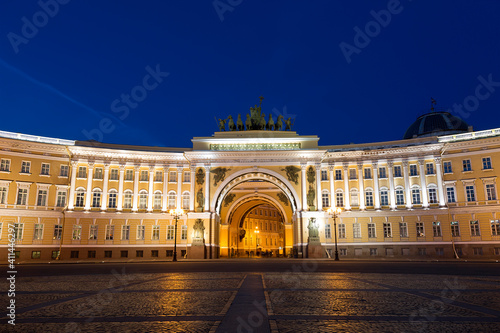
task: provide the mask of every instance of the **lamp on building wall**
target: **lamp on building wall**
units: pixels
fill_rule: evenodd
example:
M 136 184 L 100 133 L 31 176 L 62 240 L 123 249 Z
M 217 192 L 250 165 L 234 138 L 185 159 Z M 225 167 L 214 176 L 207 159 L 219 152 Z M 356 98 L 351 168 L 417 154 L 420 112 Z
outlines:
M 169 212 L 169 214 L 173 217 L 175 221 L 174 236 L 174 245 L 173 260 L 171 261 L 176 262 L 177 260 L 176 244 L 177 236 L 177 224 L 179 217 L 183 215 L 184 214 L 184 210 L 176 208 L 177 209 L 171 209 Z
M 339 215 L 341 213 L 341 209 L 339 208 L 333 209 L 335 208 L 330 207 L 327 211 L 328 214 L 331 215 L 334 221 L 334 226 L 335 244 L 335 261 L 339 261 L 339 258 L 337 246 L 337 234 L 336 219 Z
M 261 232 L 258 230 L 258 226 L 256 226 L 255 234 L 256 248 L 255 256 L 257 256 L 258 242 L 258 234 Z

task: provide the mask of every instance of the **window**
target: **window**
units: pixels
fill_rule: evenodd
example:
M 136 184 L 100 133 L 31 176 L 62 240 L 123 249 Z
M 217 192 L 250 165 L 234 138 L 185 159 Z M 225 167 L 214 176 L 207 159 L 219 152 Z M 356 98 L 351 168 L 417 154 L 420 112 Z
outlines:
M 343 197 L 343 193 L 341 192 L 337 192 L 336 195 L 336 206 L 338 207 L 342 207 L 344 206 Z
M 486 190 L 486 194 L 487 200 L 491 201 L 492 200 L 496 200 L 496 196 L 495 185 L 493 184 L 486 184 L 485 186 Z
M 474 186 L 472 185 L 466 185 L 466 191 L 467 201 L 470 202 L 474 202 L 476 200 L 475 197 L 475 193 Z
M 330 204 L 329 195 L 328 191 L 323 191 L 322 194 L 322 206 L 325 207 L 330 207 Z
M 437 199 L 437 193 L 436 188 L 429 188 L 428 191 L 429 203 L 432 204 L 436 204 L 438 202 Z
M 339 170 L 335 170 L 335 180 L 342 180 L 342 170 L 341 170 L 337 169 Z
M 124 251 L 120 251 L 120 254 L 121 258 L 127 258 L 128 256 L 128 251 L 126 250 L 122 250 Z
M 101 191 L 97 189 L 93 191 L 92 196 L 92 207 L 96 208 L 100 207 L 101 201 Z
M 133 180 L 134 172 L 132 169 L 127 169 L 125 172 L 125 180 L 127 181 L 131 181 Z
M 72 236 L 72 240 L 81 240 L 81 234 L 82 226 L 80 225 L 73 225 Z
M 399 223 L 400 231 L 400 237 L 408 237 L 408 233 L 407 224 L 406 222 L 401 222 Z
M 327 239 L 331 239 L 332 237 L 331 230 L 331 226 L 330 224 L 326 224 L 325 227 L 325 238 Z
M 64 190 L 59 190 L 57 191 L 56 202 L 56 207 L 64 207 L 66 204 L 66 200 L 67 192 Z
M 104 251 L 104 257 L 107 258 L 112 258 L 112 251 Z
M 162 196 L 161 192 L 156 192 L 154 195 L 154 200 L 153 209 L 161 209 L 162 200 Z
M 356 176 L 356 169 L 352 168 L 350 169 L 349 170 L 349 179 L 354 179 L 358 178 Z
M 136 250 L 136 257 L 143 257 L 143 250 Z
M 373 223 L 368 223 L 368 237 L 370 238 L 374 238 L 376 237 L 376 233 L 375 224 Z
M 426 248 L 418 248 L 418 254 L 421 256 L 425 256 L 426 254 Z
M 158 250 L 152 250 L 151 253 L 151 257 L 158 257 Z
M 454 172 L 452 170 L 452 166 L 451 161 L 445 161 L 443 164 L 444 169 L 444 173 L 446 174 Z
M 60 240 L 62 235 L 62 225 L 55 225 L 54 227 L 53 240 Z
M 105 236 L 105 240 L 113 240 L 114 238 L 114 225 L 106 225 Z
M 464 172 L 468 171 L 472 171 L 471 164 L 471 162 L 468 158 L 467 160 L 463 160 L 463 170 Z
M 27 199 L 28 191 L 29 190 L 20 188 L 19 190 L 18 188 L 17 205 L 27 205 Z
M 30 170 L 31 162 L 27 161 L 22 161 L 21 172 L 22 173 L 30 174 Z
M 79 251 L 71 251 L 70 254 L 70 258 L 79 258 Z
M 424 226 L 423 222 L 417 222 L 416 225 L 416 229 L 417 237 L 423 237 L 425 236 L 424 231 Z
M 123 225 L 122 227 L 121 240 L 129 240 L 130 234 L 130 225 Z
M 327 170 L 321 170 L 321 181 L 327 181 L 328 179 L 328 174 Z
M 412 189 L 412 203 L 415 204 L 419 204 L 421 203 L 420 194 L 420 190 L 418 189 Z
M 391 238 L 392 236 L 391 223 L 384 223 L 383 228 L 384 226 L 384 238 Z
M 453 203 L 456 202 L 455 189 L 454 187 L 447 187 L 446 190 L 447 195 L 447 199 L 449 203 Z
M 166 250 L 166 257 L 172 257 L 173 255 L 173 250 Z
M 340 223 L 338 226 L 339 230 L 339 238 L 342 239 L 346 238 L 346 227 L 344 223 Z
M 132 192 L 128 191 L 124 193 L 124 199 L 123 208 L 130 209 L 132 206 Z
M 76 194 L 75 206 L 78 207 L 83 207 L 84 205 L 85 195 L 85 191 L 82 189 L 77 189 Z
M 460 235 L 459 225 L 458 221 L 451 221 L 451 231 L 452 237 L 459 237 Z
M 144 240 L 145 238 L 145 226 L 143 225 L 138 225 L 137 228 L 137 240 Z
M 359 203 L 358 198 L 358 194 L 357 189 L 352 189 L 351 192 L 351 206 L 358 206 Z
M 181 228 L 181 240 L 187 240 L 187 225 L 182 225 Z
M 176 203 L 176 193 L 172 191 L 168 193 L 168 209 L 175 209 Z
M 10 160 L 8 159 L 1 159 L 0 164 L 0 171 L 6 172 L 10 172 Z
M 94 250 L 89 250 L 88 253 L 88 258 L 96 258 L 96 251 Z
M 89 240 L 97 240 L 98 238 L 98 225 L 92 224 L 94 225 L 90 225 L 89 236 Z
M 410 176 L 417 176 L 418 174 L 417 169 L 417 165 L 413 164 L 411 165 L 410 166 Z
M 383 179 L 387 178 L 386 173 L 386 169 L 385 167 L 381 167 L 380 169 L 379 167 L 379 178 Z
M 366 191 L 365 196 L 366 202 L 366 206 L 373 206 L 373 192 L 371 191 Z
M 86 168 L 87 167 L 81 166 L 80 166 L 78 170 L 78 176 L 76 177 L 81 178 L 86 178 L 87 173 Z
M 483 249 L 480 247 L 474 247 L 473 250 L 473 254 L 476 255 L 483 255 Z
M 489 157 L 484 157 L 486 158 L 482 158 L 482 160 L 483 170 L 492 169 L 491 158 Z
M 173 240 L 174 238 L 174 233 L 175 229 L 174 225 L 168 225 L 167 228 L 167 240 Z
M 403 189 L 397 189 L 396 192 L 396 204 L 399 205 L 404 205 L 404 193 Z
M 376 256 L 378 253 L 377 248 L 370 248 L 370 255 L 372 256 Z
M 444 254 L 444 249 L 442 248 L 435 248 L 436 255 L 441 256 L 445 255 Z
M 364 171 L 364 178 L 367 179 L 371 179 L 372 177 L 371 168 L 365 168 Z
M 169 182 L 176 182 L 177 172 L 173 171 L 169 173 Z
M 47 190 L 38 190 L 37 205 L 38 206 L 46 206 L 47 202 Z
M 7 202 L 7 187 L 0 187 L 0 204 L 6 204 Z
M 441 237 L 442 235 L 441 230 L 441 226 L 439 221 L 435 221 L 434 223 L 433 221 L 433 236 L 436 237 Z
M 394 166 L 394 177 L 402 177 L 401 168 L 401 166 Z
M 472 220 L 474 221 L 470 221 L 471 236 L 480 236 L 480 233 L 479 224 L 478 220 Z
M 152 240 L 159 240 L 160 228 L 160 226 L 158 225 L 154 225 L 152 228 Z
M 140 181 L 148 181 L 148 171 L 146 170 L 142 170 L 140 173 Z
M 389 205 L 388 200 L 388 191 L 386 190 L 381 190 L 380 194 L 381 196 L 381 205 L 383 206 L 387 206 Z
M 361 228 L 359 223 L 354 223 L 353 226 L 353 238 L 361 238 Z
M 40 175 L 50 175 L 50 164 L 48 163 L 42 163 L 41 166 L 41 170 Z
M 190 202 L 190 196 L 189 192 L 184 192 L 182 196 L 182 209 L 187 210 L 189 210 Z
M 99 167 L 97 168 L 95 168 L 94 174 L 93 178 L 96 179 L 103 179 L 103 169 Z
M 426 171 L 428 175 L 433 175 L 435 173 L 434 170 L 434 164 L 432 163 L 427 163 L 426 166 Z
M 494 254 L 496 255 L 500 255 L 500 247 L 495 247 L 494 250 Z
M 183 182 L 186 183 L 190 183 L 190 173 L 189 171 L 185 171 L 183 174 Z
M 34 233 L 33 240 L 42 240 L 43 238 L 43 224 L 40 224 L 38 223 L 34 225 Z
M 500 220 L 491 220 L 491 231 L 493 236 L 500 236 Z
M 23 233 L 24 223 L 14 223 L 14 235 L 16 240 L 21 240 L 23 236 Z
M 108 208 L 116 208 L 117 196 L 117 195 L 116 191 L 113 191 L 109 193 L 108 202 Z
M 53 250 L 51 255 L 51 259 L 57 259 L 59 257 L 60 253 L 60 251 L 58 250 Z
M 32 251 L 31 258 L 32 259 L 40 259 L 41 255 L 41 251 Z
M 113 180 L 118 180 L 119 178 L 119 170 L 115 168 L 114 168 L 110 170 L 110 178 L 108 179 Z
M 154 181 L 157 182 L 161 182 L 163 178 L 162 175 L 163 174 L 161 170 L 156 170 L 158 171 L 155 171 Z
M 144 190 L 139 193 L 139 209 L 146 209 L 147 207 L 148 195 Z

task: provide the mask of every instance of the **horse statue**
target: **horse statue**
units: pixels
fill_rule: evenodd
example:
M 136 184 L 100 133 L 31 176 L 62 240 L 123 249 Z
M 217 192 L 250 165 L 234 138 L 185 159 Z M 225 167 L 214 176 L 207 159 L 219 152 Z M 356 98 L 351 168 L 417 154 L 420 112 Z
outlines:
M 274 130 L 275 128 L 275 124 L 274 122 L 271 114 L 269 114 L 269 119 L 267 125 L 267 130 Z
M 262 113 L 260 121 L 259 128 L 261 130 L 265 130 L 266 128 L 266 126 L 265 113 Z
M 219 129 L 221 131 L 225 131 L 225 126 L 226 120 L 224 119 L 219 119 L 218 121 L 219 125 L 218 123 Z
M 285 126 L 285 131 L 291 131 L 292 124 L 291 122 L 291 118 L 289 117 L 286 121 L 285 119 L 286 128 Z
M 282 130 L 283 125 L 282 118 L 283 120 L 283 116 L 282 115 L 278 115 L 277 122 L 276 120 L 275 128 L 273 129 L 278 130 Z
M 230 131 L 235 131 L 236 129 L 236 128 L 235 124 L 231 115 L 229 115 L 228 118 L 228 127 Z
M 246 125 L 246 130 L 251 130 L 252 128 L 252 122 L 249 114 L 246 115 L 245 127 Z
M 243 131 L 244 130 L 244 126 L 241 118 L 241 114 L 238 114 L 238 116 L 236 126 L 239 131 Z

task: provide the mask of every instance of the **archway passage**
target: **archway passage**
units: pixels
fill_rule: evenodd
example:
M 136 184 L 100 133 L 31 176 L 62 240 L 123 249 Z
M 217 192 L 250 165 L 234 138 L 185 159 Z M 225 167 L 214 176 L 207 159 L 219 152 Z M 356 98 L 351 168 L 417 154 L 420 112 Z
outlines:
M 276 185 L 268 182 L 255 180 L 239 184 L 229 192 L 228 196 L 234 200 L 231 205 L 223 205 L 221 212 L 220 242 L 221 246 L 220 256 L 229 258 L 284 257 L 291 253 L 292 245 L 292 209 L 289 204 L 279 201 L 281 191 Z

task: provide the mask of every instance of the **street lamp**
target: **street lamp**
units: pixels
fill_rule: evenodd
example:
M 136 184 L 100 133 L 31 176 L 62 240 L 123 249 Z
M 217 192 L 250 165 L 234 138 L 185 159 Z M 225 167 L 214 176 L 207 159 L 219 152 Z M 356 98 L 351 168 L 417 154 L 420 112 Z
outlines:
M 174 236 L 174 245 L 173 260 L 171 261 L 176 262 L 177 260 L 176 244 L 177 234 L 177 224 L 179 217 L 183 215 L 184 214 L 184 210 L 176 208 L 177 209 L 171 209 L 169 212 L 172 217 L 173 215 L 173 217 L 175 221 Z
M 337 246 L 337 234 L 336 219 L 341 212 L 341 209 L 339 208 L 333 209 L 335 208 L 330 207 L 327 211 L 327 213 L 333 217 L 334 223 L 335 244 L 335 261 L 339 261 L 338 251 Z
M 256 234 L 255 236 L 256 240 L 255 238 L 256 244 L 256 249 L 255 256 L 257 256 L 258 242 L 258 234 L 261 232 L 258 230 L 258 226 L 256 226 L 255 234 Z

